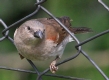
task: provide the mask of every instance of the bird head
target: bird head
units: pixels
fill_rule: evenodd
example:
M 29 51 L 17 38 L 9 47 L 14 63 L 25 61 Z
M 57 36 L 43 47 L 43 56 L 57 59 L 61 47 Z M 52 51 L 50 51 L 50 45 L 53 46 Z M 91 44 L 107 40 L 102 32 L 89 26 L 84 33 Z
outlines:
M 30 20 L 28 21 L 27 21 L 20 26 L 15 33 L 14 37 L 19 37 L 21 41 L 25 42 L 23 43 L 30 45 L 28 44 L 33 45 L 34 44 L 35 45 L 43 41 L 45 34 L 45 28 L 43 24 L 36 20 Z

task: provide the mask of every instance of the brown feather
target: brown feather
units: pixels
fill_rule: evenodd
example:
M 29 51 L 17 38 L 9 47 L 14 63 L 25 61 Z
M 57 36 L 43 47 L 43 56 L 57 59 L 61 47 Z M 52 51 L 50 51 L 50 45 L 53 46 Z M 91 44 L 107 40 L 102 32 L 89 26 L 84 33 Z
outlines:
M 90 28 L 84 27 L 74 27 L 70 29 L 74 34 L 82 33 L 93 32 Z
M 43 23 L 46 28 L 46 32 L 50 32 L 48 33 L 50 34 L 46 33 L 47 36 L 46 39 L 50 39 L 54 41 L 56 43 L 60 44 L 62 41 L 68 34 L 65 29 L 60 26 L 53 18 L 41 18 L 36 20 L 40 21 L 39 22 Z M 70 21 L 71 21 L 69 17 L 60 17 L 62 18 L 58 18 L 70 31 L 76 34 L 78 33 L 91 32 L 91 30 L 90 29 L 85 27 L 81 27 L 75 28 L 71 27 L 71 25 Z M 58 38 L 59 36 L 59 40 Z
M 60 44 L 62 41 L 68 34 L 55 20 L 51 18 L 41 18 L 36 20 L 38 20 L 38 21 L 44 24 L 46 28 L 46 32 L 50 32 L 48 33 L 50 34 L 46 33 L 47 37 L 45 38 L 54 40 L 54 42 Z M 70 26 L 69 22 L 65 21 L 68 20 L 63 18 L 58 18 L 64 25 L 68 27 L 69 26 Z M 55 34 L 54 35 L 54 33 L 55 33 Z M 48 38 L 48 36 L 49 36 L 49 37 Z M 54 37 L 53 38 L 53 36 L 54 36 Z M 59 39 L 56 39 L 57 38 Z

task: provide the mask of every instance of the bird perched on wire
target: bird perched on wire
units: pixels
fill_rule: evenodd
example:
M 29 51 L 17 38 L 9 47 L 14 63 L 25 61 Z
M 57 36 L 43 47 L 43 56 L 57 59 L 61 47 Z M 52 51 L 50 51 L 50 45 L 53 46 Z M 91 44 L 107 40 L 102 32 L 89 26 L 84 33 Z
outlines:
M 61 58 L 62 55 L 66 46 L 66 44 L 72 41 L 74 41 L 72 37 L 67 33 L 65 29 L 60 26 L 60 24 L 59 24 L 52 18 L 41 18 L 39 19 L 33 19 L 25 22 L 17 29 L 16 30 L 14 34 L 14 43 L 20 55 L 21 59 L 26 58 L 30 60 L 44 60 L 48 59 L 52 57 L 56 57 L 55 60 L 52 61 L 50 65 L 50 69 L 52 73 L 55 73 L 59 67 L 55 66 L 56 62 L 59 58 Z M 70 18 L 68 17 L 60 17 L 62 18 L 58 18 L 72 33 L 73 35 L 79 33 L 91 32 L 91 29 L 90 28 L 82 27 L 76 27 L 78 28 L 71 27 Z

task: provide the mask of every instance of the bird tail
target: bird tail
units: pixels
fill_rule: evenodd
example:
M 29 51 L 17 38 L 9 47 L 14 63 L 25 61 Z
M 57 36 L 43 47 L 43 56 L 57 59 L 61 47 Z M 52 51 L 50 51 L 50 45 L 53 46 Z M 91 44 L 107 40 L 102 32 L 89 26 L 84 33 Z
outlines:
M 70 30 L 75 34 L 82 33 L 93 32 L 90 28 L 84 27 L 74 27 Z

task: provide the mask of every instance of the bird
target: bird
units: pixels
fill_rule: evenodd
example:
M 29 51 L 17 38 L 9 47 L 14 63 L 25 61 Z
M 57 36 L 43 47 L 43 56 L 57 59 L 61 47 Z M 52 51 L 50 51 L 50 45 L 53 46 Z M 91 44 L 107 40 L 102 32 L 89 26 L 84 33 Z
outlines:
M 33 19 L 26 21 L 19 27 L 15 30 L 14 35 L 14 43 L 16 47 L 21 58 L 21 59 L 25 58 L 31 60 L 40 60 L 38 61 L 43 60 L 41 61 L 49 59 L 53 57 L 55 57 L 55 58 L 51 63 L 49 67 L 51 72 L 54 73 L 58 70 L 58 66 L 56 66 L 57 61 L 59 60 L 64 52 L 64 50 L 67 44 L 70 42 L 74 41 L 74 40 L 64 28 L 57 22 L 52 18 L 40 18 L 36 19 Z M 71 23 L 71 19 L 69 17 L 65 16 L 61 17 L 57 17 L 57 19 L 71 31 L 72 35 L 74 35 L 78 33 L 84 33 L 91 32 L 93 31 L 89 28 L 85 27 L 72 27 Z

